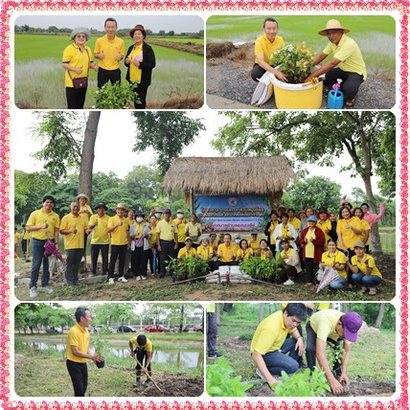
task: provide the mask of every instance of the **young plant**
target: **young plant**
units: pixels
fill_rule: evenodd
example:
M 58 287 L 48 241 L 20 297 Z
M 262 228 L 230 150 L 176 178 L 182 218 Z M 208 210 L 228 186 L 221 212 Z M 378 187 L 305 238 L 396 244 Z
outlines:
M 321 397 L 331 391 L 324 373 L 321 369 L 315 368 L 312 373 L 309 368 L 291 375 L 289 375 L 282 371 L 281 375 L 283 380 L 275 385 L 275 389 L 274 390 L 275 396 L 282 397 Z
M 198 259 L 194 257 L 185 257 L 187 258 L 175 259 L 171 259 L 169 266 L 173 273 L 173 277 L 177 280 L 184 280 L 198 277 L 203 276 L 207 274 L 209 269 L 208 262 L 202 259 Z
M 113 85 L 109 82 L 95 92 L 95 108 L 102 109 L 120 109 L 127 108 L 132 105 L 135 100 L 139 100 L 134 90 L 135 85 L 127 82 L 119 84 L 118 82 Z
M 214 364 L 207 366 L 207 391 L 210 396 L 217 397 L 246 397 L 246 391 L 250 389 L 253 385 L 252 383 L 247 383 L 241 382 L 241 376 L 232 377 L 234 370 L 230 365 L 227 359 L 223 357 L 216 359 Z
M 276 51 L 271 55 L 269 64 L 275 67 L 280 66 L 280 70 L 287 78 L 289 83 L 303 83 L 306 78 L 310 75 L 312 67 L 312 61 L 314 54 L 312 49 L 306 46 L 304 42 L 297 45 L 289 44 Z
M 328 362 L 330 369 L 334 369 L 334 367 L 337 363 L 341 363 L 342 357 L 343 359 L 343 354 L 344 352 L 342 344 L 338 343 L 339 344 L 331 345 L 330 348 L 326 349 L 326 354 Z
M 280 270 L 280 261 L 276 259 L 264 259 L 264 260 L 259 257 L 252 257 L 240 263 L 240 269 L 244 272 L 250 275 L 252 278 L 264 281 L 274 282 L 277 278 Z
M 109 352 L 110 346 L 109 348 L 109 343 L 105 340 L 99 335 L 97 333 L 97 335 L 93 337 L 93 344 L 95 352 L 95 354 L 105 357 Z M 96 362 L 97 367 L 102 369 L 105 365 L 105 360 L 98 362 Z

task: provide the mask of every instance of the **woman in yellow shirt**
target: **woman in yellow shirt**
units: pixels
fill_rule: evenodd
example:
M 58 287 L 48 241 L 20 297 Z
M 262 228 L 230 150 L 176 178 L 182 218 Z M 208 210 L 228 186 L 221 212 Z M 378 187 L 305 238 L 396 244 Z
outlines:
M 344 205 L 339 212 L 339 218 L 336 229 L 338 237 L 338 248 L 344 251 L 349 253 L 349 260 L 355 253 L 353 247 L 356 242 L 361 242 L 363 233 L 363 229 L 362 224 L 359 218 L 352 215 L 350 208 Z
M 67 104 L 67 109 L 83 109 L 88 85 L 88 80 L 89 68 L 97 70 L 97 66 L 93 63 L 93 56 L 91 50 L 86 44 L 90 37 L 90 31 L 86 28 L 79 27 L 74 29 L 70 34 L 70 38 L 74 42 L 64 49 L 62 60 L 62 66 L 65 70 L 65 85 Z
M 179 250 L 178 254 L 177 259 L 180 259 L 188 257 L 196 257 L 197 255 L 196 249 L 192 247 L 192 239 L 188 237 L 185 240 L 185 247 Z
M 274 210 L 272 210 L 269 215 L 270 219 L 265 228 L 264 232 L 268 239 L 268 241 L 269 247 L 273 254 L 275 254 L 276 250 L 276 240 L 274 236 L 274 232 L 276 227 L 280 222 L 278 213 Z
M 362 242 L 358 242 L 354 244 L 355 256 L 352 257 L 351 262 L 349 260 L 348 265 L 352 273 L 351 279 L 353 283 L 361 284 L 363 293 L 369 291 L 369 295 L 377 295 L 377 286 L 381 283 L 382 275 L 376 265 L 375 260 L 373 257 L 365 253 L 365 244 Z
M 83 193 L 81 193 L 77 195 L 76 199 L 78 202 L 80 207 L 79 208 L 79 214 L 84 223 L 85 226 L 87 227 L 89 223 L 90 217 L 93 215 L 92 210 L 89 204 L 89 199 L 87 195 Z M 87 271 L 86 252 L 88 233 L 84 231 L 84 253 L 83 257 L 84 261 L 84 267 L 83 272 Z
M 329 285 L 330 289 L 337 290 L 341 289 L 345 286 L 347 278 L 346 267 L 347 262 L 347 258 L 345 254 L 336 248 L 336 242 L 330 238 L 327 243 L 327 251 L 322 254 L 321 262 L 318 266 L 322 269 L 325 269 L 327 267 L 332 267 L 339 274 L 339 278 L 332 281 Z
M 361 240 L 366 246 L 366 250 L 368 253 L 369 249 L 369 240 L 371 227 L 367 221 L 362 218 L 364 218 L 364 214 L 363 210 L 359 207 L 357 207 L 353 209 L 352 214 L 356 217 L 360 219 L 362 226 L 363 231 L 361 236 Z
M 128 48 L 125 59 L 125 65 L 128 69 L 126 75 L 126 80 L 135 85 L 134 90 L 136 94 L 134 105 L 136 109 L 146 109 L 146 97 L 148 88 L 151 83 L 151 79 L 152 71 L 156 64 L 154 51 L 151 46 L 144 42 L 147 35 L 143 26 L 139 24 L 128 32 L 135 43 Z
M 155 215 L 151 215 L 150 220 L 149 227 L 151 231 L 151 234 L 148 240 L 150 247 L 149 254 L 148 252 L 149 258 L 149 260 L 150 270 L 152 274 L 157 274 L 158 272 L 158 263 L 157 240 L 157 233 L 156 229 L 157 221 L 158 221 Z
M 256 256 L 259 256 L 262 260 L 269 259 L 273 258 L 273 254 L 271 250 L 269 248 L 268 243 L 265 239 L 261 239 L 260 242 L 259 249 L 257 252 Z
M 246 239 L 242 239 L 239 244 L 239 249 L 237 250 L 236 257 L 238 261 L 241 261 L 249 259 L 252 255 L 253 257 L 253 252 L 252 248 L 250 248 Z

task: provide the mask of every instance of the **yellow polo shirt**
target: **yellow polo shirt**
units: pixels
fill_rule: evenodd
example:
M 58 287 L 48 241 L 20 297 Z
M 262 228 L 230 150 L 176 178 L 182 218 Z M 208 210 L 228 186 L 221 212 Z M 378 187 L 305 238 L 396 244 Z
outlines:
M 62 218 L 60 226 L 60 230 L 66 230 L 77 229 L 77 233 L 64 234 L 64 249 L 80 249 L 84 248 L 84 233 L 87 226 L 81 216 L 76 216 L 71 213 L 66 215 Z
M 23 236 L 23 240 L 29 240 L 30 238 L 31 232 L 25 231 L 24 230 Z
M 177 234 L 177 227 L 176 227 L 174 222 L 172 221 L 167 222 L 163 219 L 157 223 L 157 225 L 156 229 L 159 236 L 160 240 L 170 241 L 174 241 L 174 236 L 176 232 Z
M 353 226 L 357 229 L 363 229 L 361 221 L 359 218 L 355 216 L 347 220 L 343 219 L 338 219 L 336 231 L 342 235 L 343 242 L 346 247 L 350 249 L 353 249 L 354 244 L 362 240 L 362 234 L 356 234 L 351 228 L 346 228 L 346 224 Z
M 182 258 L 190 257 L 194 257 L 198 254 L 197 253 L 195 248 L 190 248 L 188 252 L 188 249 L 185 247 L 179 250 L 177 258 L 179 259 Z
M 260 256 L 261 260 L 263 260 L 270 259 L 270 258 L 272 255 L 270 250 L 268 249 L 264 250 L 261 250 L 260 252 Z
M 123 224 L 115 228 L 111 233 L 111 245 L 123 246 L 128 244 L 128 240 L 129 220 L 125 217 L 121 218 L 117 215 L 109 218 L 107 225 L 107 228 L 111 228 L 120 222 Z
M 256 240 L 250 240 L 249 242 L 249 246 L 254 252 L 258 250 L 259 248 L 259 242 L 256 238 Z
M 207 261 L 211 259 L 213 255 L 213 249 L 209 244 L 206 248 L 202 245 L 201 245 L 196 249 L 197 255 L 197 256 L 201 258 L 202 259 L 207 260 Z
M 251 354 L 255 351 L 263 355 L 280 349 L 288 335 L 294 332 L 295 329 L 290 330 L 285 327 L 284 322 L 282 309 L 269 316 L 260 322 L 254 334 L 250 348 Z
M 289 218 L 289 221 L 294 227 L 297 233 L 298 232 L 299 232 L 301 228 L 301 222 L 299 218 L 295 217 L 291 220 Z
M 156 226 L 153 226 L 149 225 L 151 232 L 151 234 L 148 239 L 148 242 L 151 248 L 155 246 L 157 242 L 157 236 L 158 234 L 156 230 Z
M 48 213 L 43 211 L 43 209 L 39 209 L 31 213 L 27 222 L 26 223 L 27 226 L 37 226 L 45 223 L 49 224 L 47 228 L 34 231 L 30 232 L 33 239 L 42 240 L 54 239 L 55 235 L 55 230 L 59 229 L 60 223 L 60 219 L 58 215 L 53 211 Z
M 272 43 L 267 37 L 265 33 L 263 35 L 257 38 L 255 42 L 255 57 L 259 54 L 263 54 L 265 62 L 269 64 L 271 54 L 283 47 L 285 43 L 282 37 L 276 36 Z M 259 63 L 256 57 L 255 58 L 255 63 Z
M 338 46 L 330 42 L 322 52 L 327 55 L 333 54 L 333 58 L 335 58 L 341 61 L 337 66 L 339 68 L 345 71 L 349 72 L 353 72 L 363 76 L 366 81 L 367 75 L 366 67 L 359 47 L 356 42 L 345 34 L 343 34 L 340 40 Z
M 93 60 L 93 56 L 91 50 L 87 45 L 83 51 L 74 43 L 72 43 L 64 49 L 62 59 L 62 63 L 67 63 L 76 68 L 82 68 L 80 75 L 75 72 L 71 70 L 69 75 L 67 70 L 65 70 L 65 87 L 73 87 L 73 83 L 71 78 L 75 78 L 88 77 L 89 65 Z
M 84 221 L 86 225 L 87 226 L 88 226 L 90 218 L 93 215 L 91 207 L 87 204 L 80 206 L 79 213 L 80 216 Z
M 81 327 L 78 323 L 72 327 L 68 332 L 67 336 L 66 351 L 66 356 L 68 360 L 80 363 L 86 363 L 88 359 L 76 356 L 72 353 L 71 346 L 76 346 L 81 353 L 87 354 L 89 350 L 90 335 L 88 329 Z
M 97 214 L 95 214 L 90 217 L 89 225 L 97 224 L 93 229 L 91 235 L 91 244 L 100 245 L 104 245 L 109 244 L 109 235 L 107 231 L 109 216 L 105 214 L 101 217 Z
M 276 227 L 279 223 L 280 222 L 275 222 L 275 223 L 271 221 L 270 226 L 270 233 L 269 231 L 270 237 L 270 242 L 271 244 L 275 244 L 276 242 L 276 238 L 274 236 L 274 232 Z M 259 243 L 258 245 L 258 250 L 259 248 Z
M 147 340 L 145 345 L 139 345 L 137 342 L 137 336 L 133 336 L 129 341 L 132 345 L 134 350 L 135 349 L 138 348 L 146 350 L 148 352 L 152 353 L 153 349 L 153 345 L 151 340 L 147 337 L 146 340 Z
M 223 243 L 218 246 L 217 250 L 217 254 L 221 262 L 230 262 L 235 261 L 235 257 L 237 249 L 237 245 L 235 243 L 235 245 L 231 243 L 228 247 Z
M 96 39 L 94 50 L 94 54 L 103 52 L 105 56 L 104 59 L 99 59 L 99 67 L 100 67 L 106 70 L 115 70 L 119 68 L 119 62 L 117 56 L 125 54 L 125 49 L 124 40 L 116 36 L 112 40 L 108 39 L 108 35 L 104 35 L 104 36 Z
M 330 238 L 329 234 L 328 236 L 328 231 L 331 231 L 332 226 L 331 225 L 331 221 L 327 219 L 328 220 L 322 221 L 323 220 L 318 220 L 316 226 L 321 229 L 325 236 L 325 249 L 327 249 L 327 243 Z
M 178 242 L 183 243 L 185 240 L 186 236 L 185 234 L 186 222 L 183 218 L 182 220 L 179 224 L 178 222 L 181 221 L 177 218 L 176 217 L 173 221 L 173 222 L 177 228 Z
M 382 278 L 382 275 L 378 268 L 377 268 L 374 257 L 371 256 L 365 253 L 360 261 L 357 255 L 354 255 L 351 260 L 351 264 L 354 266 L 357 266 L 360 272 L 366 274 L 366 263 L 364 262 L 368 261 L 368 265 L 371 269 L 371 275 L 374 275 L 379 277 Z
M 206 309 L 207 313 L 215 313 L 216 311 L 216 305 L 215 303 L 212 303 L 208 304 L 208 305 Z
M 324 252 L 322 255 L 321 261 L 328 267 L 333 267 L 335 263 L 344 264 L 346 265 L 347 261 L 347 258 L 344 253 L 338 250 L 336 250 L 335 254 L 331 256 L 329 255 L 329 251 Z M 347 277 L 346 269 L 341 271 L 337 270 L 338 274 L 346 279 Z
M 130 60 L 130 71 L 129 69 L 130 77 L 130 81 L 133 82 L 140 83 L 141 81 L 142 74 L 142 70 L 136 66 Z M 142 50 L 142 44 L 138 46 L 134 46 L 134 47 L 131 52 L 128 56 L 129 59 L 132 60 L 137 56 L 141 56 L 141 62 L 143 57 Z
M 362 219 L 360 219 L 363 231 L 363 233 L 361 235 L 361 240 L 363 243 L 366 233 L 366 231 L 370 231 L 371 229 L 370 225 L 366 220 Z M 369 234 L 367 241 L 366 240 L 366 245 L 369 244 L 370 240 L 370 236 Z
M 238 249 L 236 255 L 237 258 L 242 260 L 246 260 L 253 256 L 253 251 L 251 248 L 247 248 L 245 251 L 242 249 Z
M 326 341 L 328 337 L 336 341 L 339 339 L 339 335 L 336 332 L 336 326 L 343 314 L 344 313 L 334 309 L 325 309 L 317 312 L 313 314 L 310 318 L 310 324 L 319 339 Z

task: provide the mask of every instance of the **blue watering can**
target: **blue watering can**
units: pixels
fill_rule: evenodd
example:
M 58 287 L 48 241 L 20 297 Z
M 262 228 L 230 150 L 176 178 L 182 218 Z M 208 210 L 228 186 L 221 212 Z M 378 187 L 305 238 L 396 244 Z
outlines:
M 332 109 L 342 109 L 344 106 L 344 95 L 342 91 L 341 90 L 341 84 L 343 80 L 339 79 L 337 79 L 337 83 L 333 84 L 332 90 L 329 91 L 327 98 L 327 108 Z

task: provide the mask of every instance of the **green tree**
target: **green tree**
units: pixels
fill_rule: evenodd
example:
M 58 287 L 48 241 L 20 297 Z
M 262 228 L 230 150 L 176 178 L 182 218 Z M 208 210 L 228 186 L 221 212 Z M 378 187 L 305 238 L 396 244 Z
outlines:
M 161 176 L 165 175 L 172 161 L 182 153 L 183 148 L 193 142 L 199 131 L 206 129 L 201 121 L 190 118 L 185 113 L 172 111 L 168 112 L 163 111 L 149 112 L 135 111 L 131 114 L 134 116 L 136 125 L 136 142 L 133 150 L 138 152 L 143 151 L 150 147 L 153 149 L 156 155 L 156 162 Z
M 371 178 L 374 173 L 380 176 L 382 181 L 380 186 L 385 191 L 390 190 L 389 195 L 394 197 L 395 165 L 394 157 L 395 147 L 395 117 L 389 112 L 368 112 L 340 111 L 311 113 L 303 112 L 279 112 L 275 113 L 261 112 L 251 112 L 245 113 L 235 112 L 225 113 L 230 122 L 221 129 L 217 137 L 213 142 L 213 146 L 221 152 L 228 152 L 233 155 L 240 156 L 249 155 L 253 156 L 274 155 L 291 152 L 294 160 L 303 163 L 312 163 L 324 166 L 333 166 L 335 160 L 347 151 L 352 162 L 343 167 L 343 171 L 349 170 L 352 176 L 359 175 L 363 181 L 368 202 L 372 210 L 376 210 L 376 205 Z M 381 253 L 380 238 L 376 224 L 372 232 L 372 242 L 375 253 Z M 385 155 L 387 148 L 389 155 Z

